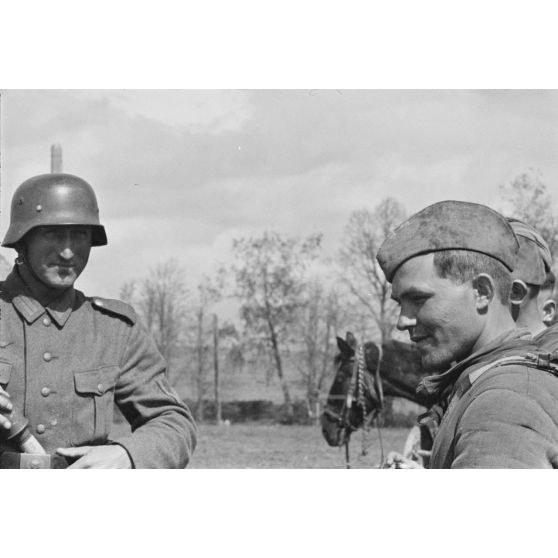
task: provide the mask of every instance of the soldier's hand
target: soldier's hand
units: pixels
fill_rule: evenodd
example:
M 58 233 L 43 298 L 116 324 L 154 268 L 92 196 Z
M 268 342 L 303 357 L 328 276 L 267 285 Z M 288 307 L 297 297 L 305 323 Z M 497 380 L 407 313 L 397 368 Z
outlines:
M 127 452 L 124 448 L 118 445 L 103 445 L 101 446 L 87 446 L 64 448 L 57 448 L 56 453 L 68 458 L 77 458 L 79 459 L 68 468 L 83 469 L 95 468 L 102 469 L 128 469 L 132 468 L 132 464 Z
M 423 467 L 416 462 L 403 456 L 403 455 L 397 452 L 390 452 L 387 457 L 384 468 L 395 469 L 422 469 Z
M 11 428 L 11 423 L 6 415 L 9 415 L 13 409 L 13 405 L 10 399 L 9 394 L 0 387 L 0 433 L 7 431 Z

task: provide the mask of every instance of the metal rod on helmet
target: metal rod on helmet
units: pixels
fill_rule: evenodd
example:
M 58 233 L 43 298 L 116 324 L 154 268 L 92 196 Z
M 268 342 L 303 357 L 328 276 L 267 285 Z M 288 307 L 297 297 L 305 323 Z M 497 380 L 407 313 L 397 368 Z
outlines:
M 51 173 L 62 173 L 62 146 L 59 144 L 51 144 Z

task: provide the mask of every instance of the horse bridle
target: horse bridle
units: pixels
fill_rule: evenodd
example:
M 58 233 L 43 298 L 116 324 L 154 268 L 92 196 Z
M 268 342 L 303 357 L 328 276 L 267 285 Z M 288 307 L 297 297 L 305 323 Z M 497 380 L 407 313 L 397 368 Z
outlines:
M 345 438 L 345 449 L 346 467 L 350 469 L 349 448 L 350 434 L 358 429 L 362 425 L 365 429 L 369 426 L 378 413 L 378 409 L 373 408 L 367 413 L 366 394 L 366 390 L 371 391 L 365 379 L 365 363 L 364 348 L 361 344 L 356 352 L 357 357 L 351 357 L 354 362 L 349 388 L 345 396 L 332 396 L 335 397 L 343 397 L 344 400 L 342 410 L 338 413 L 328 407 L 324 408 L 324 413 L 329 417 L 336 421 L 337 425 L 346 433 Z M 361 422 L 354 424 L 350 422 L 350 415 L 354 401 L 361 412 Z M 338 373 L 342 365 L 342 361 L 338 367 Z M 378 358 L 378 365 L 379 367 L 380 358 Z
M 362 345 L 358 348 L 357 357 L 350 357 L 354 361 L 350 384 L 346 394 L 342 396 L 331 396 L 334 397 L 343 398 L 343 406 L 339 413 L 328 407 L 324 408 L 324 413 L 334 420 L 340 428 L 351 433 L 360 428 L 361 424 L 366 427 L 371 423 L 375 415 L 376 409 L 372 408 L 369 412 L 366 403 L 366 390 L 370 391 L 364 375 L 365 362 L 364 357 L 364 348 Z M 355 402 L 361 412 L 362 421 L 357 424 L 353 424 L 350 419 L 351 408 Z M 337 370 L 338 374 L 343 363 L 340 363 Z

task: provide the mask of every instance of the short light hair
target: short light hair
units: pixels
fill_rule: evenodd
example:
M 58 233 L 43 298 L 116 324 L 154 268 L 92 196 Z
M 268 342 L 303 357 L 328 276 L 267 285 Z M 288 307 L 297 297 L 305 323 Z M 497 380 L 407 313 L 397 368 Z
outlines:
M 473 279 L 479 274 L 484 273 L 488 275 L 493 279 L 498 297 L 502 304 L 507 305 L 510 299 L 512 286 L 512 279 L 510 271 L 498 260 L 482 253 L 468 250 L 452 250 L 439 251 L 434 253 L 434 266 L 439 277 L 450 279 L 459 284 L 462 284 Z
M 552 271 L 548 271 L 544 282 L 540 287 L 541 290 L 548 290 L 552 293 L 554 292 L 555 284 L 556 280 L 555 275 Z

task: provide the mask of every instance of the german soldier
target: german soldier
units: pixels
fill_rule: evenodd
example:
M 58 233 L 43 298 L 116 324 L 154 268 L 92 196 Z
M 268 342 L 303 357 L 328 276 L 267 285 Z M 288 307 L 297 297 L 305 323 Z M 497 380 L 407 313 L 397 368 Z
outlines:
M 92 187 L 79 177 L 67 174 L 48 174 L 33 177 L 21 184 L 13 196 L 9 228 L 2 245 L 17 250 L 16 265 L 0 287 L 0 387 L 0 468 L 21 467 L 86 468 L 184 468 L 195 446 L 196 432 L 191 414 L 169 385 L 166 376 L 166 363 L 151 337 L 139 322 L 133 308 L 121 301 L 86 296 L 73 286 L 87 264 L 91 247 L 107 245 L 106 229 L 100 224 L 97 201 Z M 16 409 L 25 415 L 31 432 L 46 452 L 48 459 L 29 461 L 9 439 L 12 426 L 8 413 Z M 113 440 L 111 434 L 114 402 L 131 424 L 132 433 Z
M 516 328 L 510 310 L 512 276 L 519 244 L 510 225 L 503 216 L 485 206 L 466 202 L 446 201 L 430 206 L 411 217 L 389 236 L 379 250 L 378 260 L 392 288 L 392 296 L 401 306 L 397 328 L 408 332 L 420 351 L 423 367 L 437 374 L 424 379 L 418 389 L 430 400 L 431 408 L 419 421 L 422 432 L 433 437 L 430 468 L 558 468 L 558 379 L 545 368 L 529 359 L 538 353 L 528 330 Z M 399 457 L 392 458 L 392 465 L 407 466 Z

